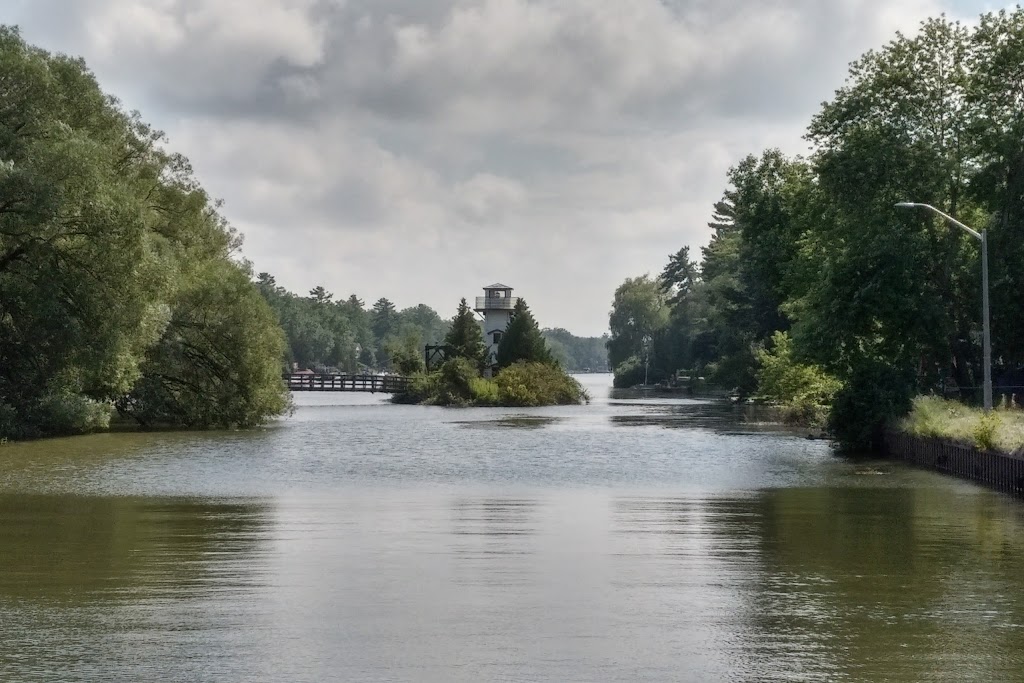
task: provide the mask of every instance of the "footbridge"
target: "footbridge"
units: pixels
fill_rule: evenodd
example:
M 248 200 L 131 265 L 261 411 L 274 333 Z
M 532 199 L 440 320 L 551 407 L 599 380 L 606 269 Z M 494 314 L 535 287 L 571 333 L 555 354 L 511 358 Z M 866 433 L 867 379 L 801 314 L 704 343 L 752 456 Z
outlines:
M 392 393 L 401 393 L 407 389 L 409 381 L 408 377 L 397 375 L 375 375 L 365 374 L 361 375 L 333 374 L 290 373 L 282 376 L 289 391 L 348 392 Z

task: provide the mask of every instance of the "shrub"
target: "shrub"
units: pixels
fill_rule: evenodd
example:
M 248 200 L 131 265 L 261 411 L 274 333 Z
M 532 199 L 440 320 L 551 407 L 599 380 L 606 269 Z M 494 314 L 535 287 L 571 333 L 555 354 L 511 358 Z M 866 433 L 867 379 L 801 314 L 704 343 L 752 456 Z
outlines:
M 894 367 L 878 359 L 863 359 L 854 367 L 847 381 L 837 393 L 833 401 L 829 422 L 830 429 L 837 438 L 841 447 L 847 450 L 874 450 L 881 446 L 883 429 L 892 421 L 910 413 L 915 386 L 915 375 L 913 366 Z
M 440 373 L 436 372 L 420 372 L 410 375 L 406 391 L 392 395 L 392 401 L 396 403 L 413 404 L 429 403 L 439 390 Z
M 818 425 L 826 423 L 828 413 L 828 407 L 843 384 L 818 366 L 800 363 L 794 358 L 791 339 L 786 333 L 776 332 L 772 339 L 771 351 L 759 350 L 757 356 L 760 367 L 757 372 L 758 388 L 758 397 L 782 406 L 787 421 Z
M 589 401 L 589 397 L 580 384 L 558 367 L 542 363 L 520 361 L 500 371 L 495 380 L 499 394 L 500 405 L 529 407 L 543 405 L 557 405 L 578 404 L 585 401 Z
M 39 404 L 39 411 L 43 424 L 47 424 L 47 432 L 56 435 L 69 435 L 89 433 L 108 429 L 113 412 L 112 404 L 92 400 L 77 394 L 61 394 L 47 395 Z
M 995 412 L 989 412 L 983 414 L 978 420 L 974 429 L 973 435 L 976 445 L 980 448 L 986 450 L 993 450 L 996 446 L 996 439 L 997 431 L 1000 425 L 1000 420 Z
M 556 366 L 532 362 L 520 362 L 503 369 L 494 380 L 478 377 L 473 361 L 463 358 L 455 358 L 444 363 L 438 371 L 412 375 L 406 392 L 393 396 L 393 402 L 435 405 L 468 405 L 531 406 L 569 404 L 577 404 L 590 399 L 579 383 Z
M 617 388 L 627 388 L 644 384 L 645 370 L 643 360 L 635 355 L 620 363 L 614 370 L 613 386 Z M 664 371 L 651 365 L 647 370 L 646 374 L 647 382 L 651 384 L 657 383 L 667 378 Z
M 1014 452 L 1024 448 L 1024 413 L 1011 405 L 987 413 L 960 403 L 933 396 L 923 396 L 914 399 L 912 412 L 897 424 L 900 430 L 916 436 L 947 439 L 989 450 Z
M 479 405 L 497 405 L 500 400 L 500 392 L 498 386 L 494 381 L 481 377 L 477 377 L 470 381 L 470 390 L 474 404 Z

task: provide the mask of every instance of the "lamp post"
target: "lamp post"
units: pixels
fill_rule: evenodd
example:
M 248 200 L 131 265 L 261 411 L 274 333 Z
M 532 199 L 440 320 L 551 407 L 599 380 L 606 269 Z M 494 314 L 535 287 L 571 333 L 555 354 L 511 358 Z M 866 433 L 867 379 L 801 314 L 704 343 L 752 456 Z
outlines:
M 943 218 L 950 223 L 960 228 L 981 242 L 982 259 L 982 290 L 983 344 L 983 370 L 984 374 L 983 387 L 984 411 L 991 411 L 993 406 L 991 371 L 991 346 L 989 312 L 989 292 L 987 236 L 985 230 L 977 231 L 931 205 L 921 203 L 901 202 L 894 205 L 899 208 L 923 208 Z

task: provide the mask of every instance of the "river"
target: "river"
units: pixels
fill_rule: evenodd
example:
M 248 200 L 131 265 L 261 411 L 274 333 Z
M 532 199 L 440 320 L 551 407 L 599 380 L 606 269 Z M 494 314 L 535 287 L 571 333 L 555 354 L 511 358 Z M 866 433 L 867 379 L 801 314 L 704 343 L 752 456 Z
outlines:
M 389 405 L 377 394 L 298 394 L 295 415 L 251 432 L 112 434 L 0 446 L 0 681 L 1005 681 L 1024 680 L 1024 505 L 963 482 L 889 463 L 843 460 L 827 444 L 775 429 L 741 424 L 729 405 L 684 399 L 615 397 L 608 392 L 609 375 L 582 376 L 595 399 L 589 406 L 536 409 L 451 409 Z

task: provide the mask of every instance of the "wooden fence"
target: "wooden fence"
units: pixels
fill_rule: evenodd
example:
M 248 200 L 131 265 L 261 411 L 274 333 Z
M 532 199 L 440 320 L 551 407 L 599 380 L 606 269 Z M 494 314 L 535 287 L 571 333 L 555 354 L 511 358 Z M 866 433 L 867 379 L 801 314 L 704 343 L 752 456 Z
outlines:
M 885 436 L 885 452 L 890 457 L 920 467 L 937 471 L 970 480 L 1013 495 L 1024 497 L 1024 459 L 1017 455 L 988 451 L 971 446 L 935 438 L 919 437 L 903 433 L 891 432 Z

